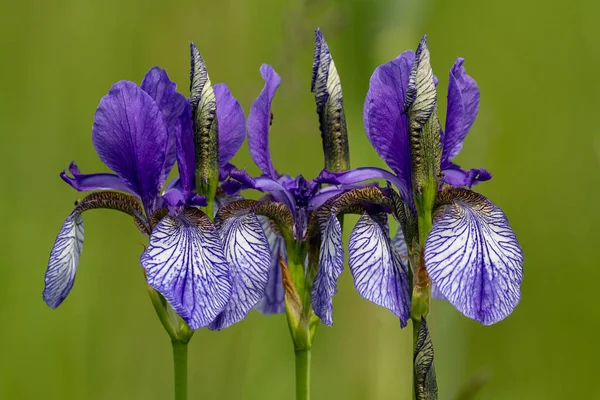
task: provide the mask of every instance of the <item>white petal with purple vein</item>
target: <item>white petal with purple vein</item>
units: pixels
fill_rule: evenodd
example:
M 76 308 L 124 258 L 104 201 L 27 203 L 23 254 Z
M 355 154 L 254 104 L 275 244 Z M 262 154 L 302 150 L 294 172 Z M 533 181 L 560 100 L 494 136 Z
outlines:
M 82 216 L 80 212 L 76 211 L 71 214 L 64 222 L 52 248 L 45 277 L 45 287 L 43 293 L 43 298 L 49 307 L 54 308 L 58 307 L 66 297 L 70 291 L 73 285 L 79 260 L 83 245 L 84 235 L 84 229 Z
M 484 324 L 489 325 L 500 321 L 511 313 L 520 300 L 520 286 L 523 276 L 523 256 L 521 248 L 503 212 L 486 198 L 473 192 L 458 189 L 453 193 L 458 193 L 436 220 L 426 242 L 424 255 L 426 267 L 430 277 L 437 289 L 463 314 Z
M 283 312 L 285 311 L 285 293 L 283 285 L 282 276 L 280 265 L 280 256 L 283 257 L 287 265 L 287 253 L 284 238 L 274 231 L 268 218 L 263 216 L 258 216 L 266 236 L 271 252 L 271 263 L 267 285 L 264 296 L 255 307 L 260 312 L 267 315 Z
M 410 295 L 407 268 L 403 263 L 400 256 L 394 249 L 388 236 L 387 227 L 384 219 L 377 220 L 368 214 L 363 214 L 359 219 L 350 236 L 348 251 L 349 255 L 349 267 L 354 279 L 356 288 L 362 297 L 388 309 L 400 318 L 402 328 L 405 326 L 410 315 Z
M 319 316 L 324 324 L 329 325 L 333 325 L 332 314 L 332 298 L 337 292 L 337 281 L 343 270 L 344 260 L 344 253 L 342 241 L 342 232 L 340 224 L 336 216 L 332 214 L 324 225 L 321 230 L 321 244 L 319 256 L 319 270 L 313 284 L 311 292 L 311 302 L 316 315 Z
M 220 234 L 224 245 L 225 257 L 229 263 L 232 288 L 231 297 L 226 307 L 210 325 L 210 329 L 219 330 L 235 324 L 245 318 L 251 309 L 257 304 L 264 294 L 266 289 L 271 261 L 271 252 L 260 222 L 254 212 L 245 214 L 226 219 L 220 228 Z
M 161 293 L 173 308 L 188 324 L 193 329 L 198 329 L 211 323 L 219 313 L 223 311 L 231 296 L 231 287 L 228 264 L 223 251 L 223 246 L 218 233 L 206 215 L 196 210 L 186 210 L 176 218 L 169 216 L 162 219 L 153 230 L 148 247 L 141 257 L 141 262 L 146 271 L 148 284 Z

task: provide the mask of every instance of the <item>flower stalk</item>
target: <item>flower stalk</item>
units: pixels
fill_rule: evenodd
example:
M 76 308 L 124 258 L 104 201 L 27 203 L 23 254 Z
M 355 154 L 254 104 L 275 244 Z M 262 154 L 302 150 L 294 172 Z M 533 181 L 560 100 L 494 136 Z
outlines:
M 308 349 L 295 350 L 296 385 L 296 400 L 310 400 L 310 378 L 311 356 L 311 351 L 310 348 Z
M 172 344 L 174 366 L 175 400 L 187 400 L 187 358 L 188 342 L 180 341 L 173 341 Z

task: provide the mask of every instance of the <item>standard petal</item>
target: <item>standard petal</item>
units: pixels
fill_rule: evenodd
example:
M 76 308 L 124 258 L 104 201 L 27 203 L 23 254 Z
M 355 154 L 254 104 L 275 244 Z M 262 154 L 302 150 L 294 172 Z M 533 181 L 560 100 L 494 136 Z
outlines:
M 159 193 L 168 141 L 168 134 L 166 125 L 161 112 L 152 98 L 132 82 L 120 81 L 112 86 L 108 95 L 101 100 L 95 115 L 93 130 L 93 143 L 102 161 L 120 176 L 129 188 L 140 196 L 147 210 L 151 210 L 153 202 Z
M 177 153 L 176 152 L 179 175 L 182 187 L 185 192 L 191 192 L 195 186 L 195 159 L 194 138 L 194 134 L 192 116 L 192 112 L 189 104 L 187 104 L 180 118 L 180 124 L 176 128 L 175 132 Z
M 266 315 L 285 312 L 285 296 L 280 265 L 280 258 L 282 256 L 287 266 L 287 253 L 284 239 L 274 231 L 268 218 L 262 216 L 258 216 L 268 241 L 269 246 L 271 253 L 271 263 L 267 285 L 264 296 L 255 307 L 260 312 Z
M 412 185 L 411 174 L 411 159 L 409 142 L 408 119 L 402 110 L 405 99 L 408 81 L 414 59 L 414 52 L 408 50 L 395 59 L 377 68 L 370 79 L 370 84 L 364 106 L 363 117 L 366 133 L 371 143 L 381 157 L 398 176 L 402 183 L 401 187 L 409 191 Z
M 80 171 L 75 162 L 71 162 L 69 169 L 60 173 L 60 177 L 71 186 L 78 191 L 83 192 L 101 190 L 114 190 L 126 192 L 137 196 L 125 183 L 120 177 L 114 174 L 107 173 L 87 174 L 81 174 Z
M 271 66 L 263 64 L 260 69 L 261 74 L 265 82 L 264 88 L 252 104 L 249 115 L 247 124 L 248 132 L 248 143 L 252 157 L 255 163 L 266 176 L 276 179 L 277 175 L 272 163 L 268 142 L 268 136 L 271 123 L 271 104 L 276 91 L 280 84 L 281 80 L 279 76 Z
M 229 264 L 232 289 L 230 300 L 225 308 L 209 326 L 210 330 L 220 330 L 241 321 L 265 294 L 271 262 L 271 252 L 260 222 L 254 213 L 250 212 L 226 219 L 219 230 L 223 243 L 226 258 Z
M 500 321 L 511 313 L 520 300 L 520 287 L 523 276 L 523 256 L 521 248 L 503 212 L 495 205 L 483 196 L 465 189 L 453 189 L 440 194 L 442 198 L 448 205 L 438 211 L 431 231 L 426 242 L 424 256 L 426 268 L 432 281 L 444 297 L 466 316 L 487 325 Z
M 443 149 L 443 158 L 444 162 L 451 160 L 458 154 L 462 148 L 463 142 L 467 134 L 474 122 L 479 108 L 480 92 L 475 80 L 468 76 L 463 65 L 464 59 L 458 57 L 450 72 L 448 91 L 448 102 L 447 109 L 446 126 Z
M 244 112 L 241 106 L 235 97 L 233 97 L 228 87 L 224 84 L 218 84 L 213 87 L 216 99 L 217 109 L 219 148 L 219 163 L 222 168 L 230 161 L 240 148 L 244 141 L 246 133 L 246 128 Z
M 83 247 L 84 233 L 83 219 L 80 212 L 76 209 L 64 222 L 52 248 L 45 277 L 45 287 L 43 293 L 43 298 L 47 305 L 52 308 L 57 308 L 63 301 L 70 291 L 73 285 L 80 256 Z
M 403 263 L 399 254 L 393 250 L 393 247 L 386 231 L 387 225 L 384 217 L 379 216 L 373 217 L 364 213 L 359 219 L 350 236 L 348 249 L 350 270 L 354 278 L 356 289 L 362 297 L 390 310 L 401 320 L 401 327 L 405 327 L 410 316 L 410 298 L 409 281 L 406 267 Z
M 339 220 L 335 214 L 331 214 L 321 230 L 321 245 L 319 255 L 319 270 L 314 280 L 311 292 L 311 301 L 315 314 L 321 319 L 324 324 L 331 326 L 333 324 L 332 311 L 333 313 L 332 300 L 333 296 L 337 293 L 337 281 L 343 270 L 344 262 L 344 253 L 342 241 L 342 231 Z
M 165 70 L 158 67 L 152 67 L 145 76 L 140 88 L 152 97 L 162 114 L 169 134 L 166 154 L 161 176 L 160 187 L 164 183 L 172 168 L 176 159 L 176 140 L 175 131 L 177 124 L 180 124 L 179 119 L 187 102 L 184 96 L 176 92 L 176 84 L 170 80 Z
M 231 287 L 228 262 L 225 257 L 221 240 L 217 231 L 208 217 L 197 209 L 188 209 L 174 218 L 168 215 L 160 221 L 153 230 L 148 247 L 141 256 L 141 263 L 146 271 L 148 284 L 161 293 L 173 308 L 188 324 L 193 329 L 198 329 L 211 323 L 226 306 L 231 296 Z

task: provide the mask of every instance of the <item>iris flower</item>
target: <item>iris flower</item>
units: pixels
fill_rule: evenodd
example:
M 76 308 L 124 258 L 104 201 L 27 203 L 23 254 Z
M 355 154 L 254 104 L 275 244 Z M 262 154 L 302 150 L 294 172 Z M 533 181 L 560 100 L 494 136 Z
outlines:
M 387 179 L 400 193 L 396 200 L 393 191 L 389 193 L 394 203 L 398 205 L 396 214 L 401 225 L 394 240 L 395 248 L 403 253 L 400 258 L 412 260 L 413 274 L 419 261 L 419 234 L 426 234 L 423 257 L 425 268 L 432 283 L 434 296 L 446 299 L 465 315 L 486 325 L 498 322 L 510 314 L 519 302 L 523 268 L 522 250 L 502 210 L 482 195 L 469 190 L 471 186 L 492 177 L 485 169 L 464 170 L 452 162 L 462 148 L 464 139 L 474 122 L 479 108 L 479 90 L 475 82 L 465 71 L 463 58 L 458 58 L 450 71 L 446 125 L 444 132 L 437 122 L 435 92 L 436 81 L 429 66 L 429 53 L 424 37 L 416 53 L 408 51 L 391 61 L 376 68 L 370 80 L 370 86 L 365 101 L 363 117 L 366 133 L 372 145 L 393 172 L 377 168 L 359 168 L 343 173 L 323 172 L 317 181 L 345 185 L 373 179 Z M 364 216 L 352 231 L 349 248 L 349 266 L 358 263 L 357 258 L 367 253 L 370 247 L 382 240 L 364 227 L 370 217 Z M 422 182 L 430 178 L 437 188 L 433 213 L 433 224 L 430 232 L 419 232 L 416 221 L 424 216 L 417 213 Z M 367 286 L 380 285 L 382 270 L 368 262 L 374 257 L 363 257 L 362 267 Z M 341 263 L 334 265 L 322 263 L 320 273 L 337 275 L 337 271 L 341 272 Z M 394 298 L 385 287 L 379 286 L 378 293 Z M 428 143 L 423 137 L 425 131 L 432 132 Z M 401 275 L 398 285 L 404 280 Z
M 224 84 L 212 86 L 204 64 L 196 47 L 192 44 L 191 96 L 189 101 L 176 91 L 176 86 L 162 69 L 155 67 L 147 73 L 140 88 L 134 82 L 122 81 L 115 84 L 101 101 L 96 112 L 92 133 L 92 140 L 100 159 L 115 173 L 81 174 L 74 162 L 60 177 L 80 192 L 95 191 L 82 199 L 64 222 L 51 252 L 45 279 L 44 300 L 52 308 L 58 307 L 70 292 L 74 282 L 84 237 L 82 214 L 86 210 L 100 208 L 116 209 L 131 215 L 140 231 L 149 237 L 149 245 L 140 258 L 150 286 L 160 293 L 192 330 L 209 325 L 214 329 L 220 329 L 241 320 L 263 295 L 266 285 L 270 254 L 265 237 L 257 218 L 248 217 L 241 231 L 233 220 L 217 227 L 201 208 L 216 201 L 222 203 L 228 200 L 213 193 L 196 189 L 206 181 L 197 178 L 213 162 L 218 180 L 219 170 L 230 168 L 229 161 L 240 147 L 245 137 L 245 122 L 243 110 Z M 257 272 L 251 284 L 242 283 L 241 269 L 247 269 L 246 274 Z M 177 159 L 179 176 L 165 185 L 166 180 Z M 257 273 L 262 268 L 266 273 Z

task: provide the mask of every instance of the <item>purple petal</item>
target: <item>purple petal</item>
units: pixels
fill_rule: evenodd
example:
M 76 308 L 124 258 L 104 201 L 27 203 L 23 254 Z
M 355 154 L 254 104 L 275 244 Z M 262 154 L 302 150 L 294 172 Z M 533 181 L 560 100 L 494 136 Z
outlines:
M 152 67 L 145 76 L 140 88 L 148 94 L 154 101 L 162 113 L 169 134 L 166 153 L 160 181 L 160 187 L 165 182 L 176 160 L 176 143 L 175 130 L 187 101 L 184 96 L 176 92 L 176 84 L 170 80 L 166 72 L 162 69 L 158 67 Z
M 467 73 L 463 66 L 464 58 L 458 58 L 450 71 L 448 93 L 448 101 L 446 123 L 446 129 L 444 138 L 443 153 L 443 163 L 452 159 L 459 153 L 462 148 L 463 142 L 477 115 L 479 106 L 480 94 L 477 84 Z
M 283 257 L 287 265 L 287 253 L 285 244 L 285 240 L 272 229 L 269 219 L 262 216 L 258 216 L 268 241 L 269 246 L 271 253 L 270 259 L 271 263 L 269 271 L 268 281 L 264 296 L 255 307 L 261 313 L 267 315 L 278 313 L 285 312 L 285 296 L 280 265 L 280 256 Z
M 78 191 L 83 192 L 101 190 L 113 190 L 126 192 L 138 196 L 125 183 L 120 177 L 114 174 L 107 173 L 87 174 L 81 174 L 80 171 L 75 162 L 71 162 L 68 169 L 60 173 L 60 177 L 71 186 Z
M 266 176 L 276 179 L 277 175 L 272 163 L 268 142 L 268 137 L 271 120 L 271 103 L 276 91 L 280 84 L 281 79 L 271 66 L 263 64 L 260 69 L 261 74 L 265 82 L 264 87 L 260 94 L 252 104 L 247 123 L 248 133 L 248 143 L 252 157 L 255 163 Z
M 243 143 L 246 135 L 246 128 L 244 112 L 240 104 L 232 95 L 228 87 L 224 84 L 218 84 L 213 87 L 216 99 L 219 140 L 219 161 L 221 167 L 225 166 L 233 157 L 237 152 Z
M 342 230 L 337 216 L 332 214 L 321 229 L 321 244 L 319 256 L 319 270 L 314 280 L 311 292 L 311 301 L 315 314 L 320 317 L 323 323 L 330 326 L 333 324 L 332 313 L 333 312 L 332 301 L 333 296 L 337 293 L 337 281 L 343 270 L 344 262 L 344 253 L 342 241 Z
M 350 270 L 354 278 L 356 289 L 362 297 L 390 310 L 401 320 L 401 327 L 405 327 L 410 316 L 410 298 L 409 281 L 406 267 L 403 263 L 399 254 L 394 251 L 390 240 L 386 231 L 387 227 L 385 221 L 377 221 L 367 214 L 363 214 L 359 219 L 350 236 L 348 249 Z
M 470 191 L 454 190 L 455 196 L 452 204 L 448 205 L 434 223 L 425 245 L 424 259 L 429 276 L 444 297 L 466 316 L 487 325 L 500 321 L 511 313 L 520 300 L 520 286 L 523 275 L 523 256 L 521 248 L 503 212 L 485 197 Z
M 245 318 L 249 312 L 259 301 L 263 296 L 266 290 L 271 262 L 271 252 L 260 222 L 254 213 L 247 213 L 227 219 L 219 229 L 223 243 L 226 258 L 229 263 L 232 288 L 231 297 L 226 307 L 208 327 L 212 330 L 220 330 L 236 323 Z
M 231 296 L 231 287 L 228 263 L 224 254 L 221 240 L 217 231 L 208 217 L 199 210 L 189 209 L 175 217 L 167 216 L 160 221 L 153 230 L 148 247 L 141 256 L 141 263 L 146 271 L 148 284 L 161 293 L 173 308 L 188 324 L 193 329 L 198 329 L 211 323 L 225 308 Z
M 490 180 L 493 176 L 485 169 L 472 169 L 467 172 L 463 170 L 453 163 L 450 163 L 443 171 L 443 181 L 452 186 L 457 187 L 466 187 L 470 188 L 480 182 Z
M 403 181 L 401 180 L 395 175 L 386 170 L 374 167 L 362 167 L 343 172 L 330 172 L 324 169 L 315 180 L 316 182 L 321 183 L 337 185 L 352 185 L 374 179 L 382 179 L 388 181 L 398 188 L 401 194 L 405 195 L 409 192 Z
M 408 117 L 401 113 L 405 99 L 408 81 L 414 59 L 414 52 L 408 50 L 395 59 L 377 68 L 370 79 L 370 86 L 365 102 L 363 114 L 364 125 L 369 140 L 381 157 L 397 175 L 402 184 L 398 187 L 406 190 L 411 190 L 411 160 L 408 130 Z M 407 193 L 402 194 L 408 197 Z
M 186 192 L 191 192 L 195 186 L 195 159 L 194 134 L 192 116 L 192 112 L 188 103 L 186 105 L 180 118 L 180 122 L 175 131 L 177 153 L 176 153 L 179 173 L 182 189 Z
M 397 254 L 404 260 L 408 260 L 408 247 L 406 243 L 402 229 L 400 226 L 398 226 L 396 234 L 391 240 L 392 247 Z M 409 262 L 407 261 L 402 264 L 406 264 Z
M 97 152 L 104 163 L 119 175 L 130 189 L 139 195 L 147 211 L 151 211 L 154 201 L 159 193 L 168 141 L 168 134 L 166 125 L 161 112 L 152 98 L 132 82 L 120 81 L 112 86 L 107 96 L 103 97 L 97 109 L 94 122 L 92 139 Z
M 65 220 L 52 248 L 45 277 L 45 285 L 43 293 L 43 298 L 47 305 L 52 308 L 57 308 L 63 301 L 69 293 L 74 283 L 77 268 L 83 245 L 84 235 L 84 231 L 83 220 L 80 212 L 76 210 Z

